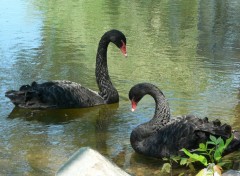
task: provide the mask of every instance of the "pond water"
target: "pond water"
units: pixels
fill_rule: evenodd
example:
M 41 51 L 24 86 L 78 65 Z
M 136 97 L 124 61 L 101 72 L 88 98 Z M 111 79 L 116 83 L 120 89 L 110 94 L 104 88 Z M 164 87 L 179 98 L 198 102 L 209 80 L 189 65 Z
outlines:
M 210 120 L 219 119 L 232 125 L 240 130 L 240 12 L 240 4 L 239 0 L 213 1 L 190 0 L 184 1 L 171 0 L 155 1 L 103 0 L 94 1 L 74 0 L 67 1 L 41 0 L 16 0 L 12 3 L 2 0 L 0 4 L 0 91 L 0 175 L 53 175 L 68 158 L 81 147 L 90 146 L 109 158 L 126 171 L 133 175 L 158 175 L 162 165 L 161 161 L 144 157 L 135 153 L 131 147 L 129 137 L 132 129 L 141 123 L 148 121 L 154 113 L 154 102 L 152 98 L 147 96 L 139 104 L 137 111 L 132 114 L 128 94 L 129 89 L 138 82 L 150 82 L 158 86 L 168 98 L 172 115 L 193 114 L 203 117 L 208 116 Z M 24 84 L 29 84 L 33 81 L 62 80 L 68 80 L 78 82 L 87 87 L 97 91 L 95 79 L 95 56 L 99 40 L 103 33 L 112 28 L 121 30 L 127 37 L 128 58 L 124 58 L 116 47 L 112 43 L 108 49 L 108 64 L 111 78 L 120 95 L 120 103 L 116 104 L 82 109 L 38 110 L 27 110 L 16 108 L 11 103 L 4 95 L 7 90 L 17 89 Z M 239 158 L 240 152 L 235 152 L 232 157 Z

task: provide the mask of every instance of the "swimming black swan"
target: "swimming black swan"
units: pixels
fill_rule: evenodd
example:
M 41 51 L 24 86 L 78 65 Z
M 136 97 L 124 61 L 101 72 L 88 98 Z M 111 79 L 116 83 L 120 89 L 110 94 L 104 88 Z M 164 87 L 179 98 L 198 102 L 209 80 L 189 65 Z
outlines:
M 78 108 L 89 107 L 102 104 L 108 104 L 115 103 L 119 102 L 119 97 L 118 93 L 116 89 L 113 85 L 111 81 L 108 73 L 107 60 L 107 49 L 110 42 L 114 43 L 122 52 L 127 57 L 126 48 L 126 38 L 123 33 L 117 30 L 110 30 L 103 35 L 99 43 L 96 58 L 96 67 L 95 71 L 96 79 L 99 89 L 99 93 L 93 91 L 89 89 L 84 87 L 77 83 L 69 81 L 53 81 L 47 82 L 40 84 L 34 82 L 30 85 L 24 85 L 20 87 L 19 91 L 12 90 L 5 93 L 5 96 L 11 99 L 12 103 L 19 107 L 26 108 Z
M 225 152 L 225 154 L 229 153 L 240 148 L 240 139 L 239 132 L 232 132 L 231 126 L 226 124 L 221 125 L 221 121 L 217 120 L 209 122 L 207 118 L 202 119 L 192 115 L 185 116 L 174 119 L 170 119 L 170 111 L 168 103 L 160 89 L 153 85 L 149 83 L 141 83 L 132 87 L 129 93 L 129 98 L 132 104 L 132 112 L 136 109 L 138 102 L 147 94 L 153 97 L 155 101 L 156 105 L 155 109 L 155 113 L 152 119 L 148 122 L 142 124 L 136 127 L 132 132 L 130 137 L 130 141 L 133 148 L 136 152 L 147 156 L 159 158 L 168 157 L 172 155 L 182 155 L 181 148 L 194 149 L 198 148 L 199 143 L 205 143 L 209 138 L 209 134 L 214 135 L 218 138 L 220 136 L 225 139 L 230 137 L 234 133 L 234 138 Z

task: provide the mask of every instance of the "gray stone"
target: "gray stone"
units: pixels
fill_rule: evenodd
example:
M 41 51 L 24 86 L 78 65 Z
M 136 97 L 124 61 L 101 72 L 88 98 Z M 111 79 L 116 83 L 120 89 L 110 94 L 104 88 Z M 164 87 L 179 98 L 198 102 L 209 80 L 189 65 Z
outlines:
M 84 147 L 82 148 L 81 148 L 69 158 L 69 160 L 57 171 L 56 176 L 131 176 L 125 172 L 113 163 L 96 151 L 88 147 Z
M 234 170 L 228 170 L 228 171 L 223 173 L 222 176 L 240 176 L 240 171 Z

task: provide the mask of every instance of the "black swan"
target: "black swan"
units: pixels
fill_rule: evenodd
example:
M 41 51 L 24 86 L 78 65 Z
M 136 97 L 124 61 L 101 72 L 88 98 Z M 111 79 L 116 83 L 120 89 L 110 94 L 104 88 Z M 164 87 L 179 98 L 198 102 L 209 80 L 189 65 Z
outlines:
M 184 154 L 179 150 L 183 149 L 181 148 L 194 149 L 198 148 L 199 143 L 205 143 L 209 138 L 209 134 L 213 135 L 217 137 L 221 136 L 224 139 L 229 138 L 234 133 L 234 138 L 227 149 L 226 148 L 225 154 L 232 152 L 240 148 L 240 139 L 239 132 L 233 132 L 231 126 L 226 124 L 222 125 L 219 120 L 209 122 L 207 118 L 202 119 L 192 115 L 188 115 L 176 118 L 177 119 L 170 119 L 170 111 L 168 103 L 164 95 L 161 90 L 154 85 L 149 83 L 141 83 L 132 87 L 129 92 L 129 98 L 131 102 L 132 106 L 132 112 L 136 109 L 138 102 L 147 94 L 153 97 L 155 101 L 156 105 L 155 109 L 155 113 L 152 119 L 148 122 L 141 124 L 134 129 L 133 130 L 130 137 L 130 141 L 133 148 L 136 152 L 148 156 L 158 158 L 168 157 L 172 155 L 180 155 Z
M 127 57 L 126 46 L 126 39 L 125 35 L 121 32 L 117 30 L 110 30 L 104 34 L 101 38 L 98 48 L 96 58 L 96 67 L 95 71 L 96 79 L 99 89 L 99 93 L 96 92 L 84 87 L 77 83 L 69 81 L 51 81 L 40 84 L 34 82 L 30 85 L 24 85 L 20 87 L 19 91 L 11 90 L 6 92 L 5 96 L 9 98 L 12 102 L 16 106 L 24 108 L 39 108 L 37 109 L 46 108 L 78 108 L 89 107 L 102 104 L 108 104 L 115 103 L 119 102 L 119 97 L 118 93 L 116 89 L 113 85 L 111 81 L 108 73 L 107 60 L 107 49 L 110 42 L 114 43 L 122 52 Z

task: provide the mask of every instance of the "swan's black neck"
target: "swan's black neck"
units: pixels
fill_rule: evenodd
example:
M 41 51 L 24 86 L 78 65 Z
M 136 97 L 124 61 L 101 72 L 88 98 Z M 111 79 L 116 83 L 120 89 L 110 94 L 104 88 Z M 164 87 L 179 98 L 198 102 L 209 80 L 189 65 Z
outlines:
M 154 116 L 150 122 L 151 123 L 157 123 L 158 126 L 161 125 L 163 126 L 167 124 L 165 123 L 168 123 L 170 119 L 170 110 L 169 105 L 165 97 L 161 91 L 162 90 L 157 89 L 153 89 L 153 92 L 149 94 L 154 98 L 155 102 L 155 111 Z
M 165 97 L 161 91 L 157 87 L 152 85 L 153 84 L 141 84 L 143 85 L 142 89 L 144 93 L 143 92 L 143 96 L 147 94 L 148 94 L 154 98 L 155 102 L 155 113 L 152 119 L 148 122 L 142 124 L 137 127 L 132 131 L 130 139 L 132 145 L 134 149 L 140 153 L 143 153 L 145 149 L 144 150 L 144 146 L 142 146 L 142 142 L 153 134 L 168 123 L 170 119 L 170 109 L 167 101 Z
M 161 90 L 157 88 L 157 87 L 150 84 L 149 86 L 147 83 L 146 93 L 153 97 L 155 101 L 155 112 L 153 118 L 148 122 L 144 124 L 143 124 L 146 128 L 151 129 L 153 129 L 149 131 L 156 130 L 156 128 L 160 128 L 164 126 L 169 122 L 170 118 L 170 109 L 167 101 Z
M 110 42 L 110 38 L 109 35 L 105 35 L 107 34 L 103 35 L 99 43 L 96 59 L 96 69 L 95 71 L 96 79 L 99 89 L 99 95 L 103 98 L 106 103 L 115 103 L 119 101 L 119 96 L 117 91 L 113 85 L 110 78 L 108 73 L 107 58 L 107 49 Z

